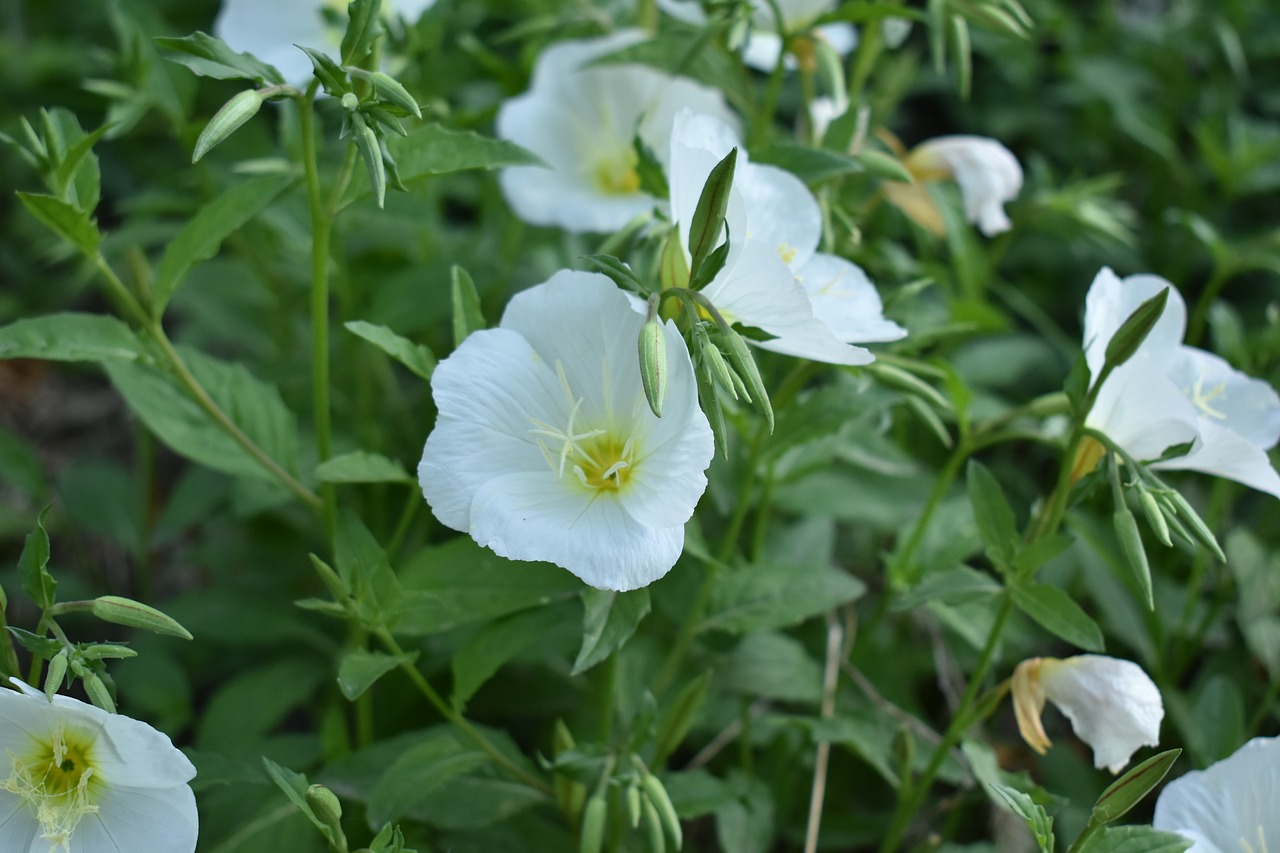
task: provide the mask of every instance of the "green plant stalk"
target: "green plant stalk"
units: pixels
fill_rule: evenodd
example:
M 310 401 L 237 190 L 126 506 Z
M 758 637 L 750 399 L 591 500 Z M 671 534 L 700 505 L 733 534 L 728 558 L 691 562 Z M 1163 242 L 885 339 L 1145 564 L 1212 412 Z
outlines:
M 1199 346 L 1206 327 L 1208 312 L 1213 302 L 1232 276 L 1226 264 L 1216 263 L 1210 278 L 1206 283 L 1195 305 L 1188 322 L 1185 344 L 1191 346 Z
M 442 698 L 421 673 L 408 659 L 405 653 L 387 628 L 379 626 L 374 633 L 390 653 L 402 660 L 400 667 L 432 706 L 452 725 L 489 756 L 492 761 L 512 777 L 550 799 L 554 799 L 554 792 L 550 786 L 513 762 L 510 758 L 499 750 L 469 721 Z
M 981 655 L 951 722 L 921 775 L 905 789 L 900 797 L 888 830 L 879 848 L 882 853 L 890 853 L 898 848 L 911 819 L 919 809 L 928 793 L 933 781 L 948 755 L 975 720 L 971 710 L 980 694 L 981 686 L 994 660 L 994 655 L 1013 607 L 1012 598 L 1005 594 Z
M 110 290 L 126 311 L 156 343 L 181 384 L 212 420 L 271 474 L 305 503 L 317 509 L 322 506 L 321 498 L 282 468 L 236 425 L 208 394 L 191 372 L 168 338 L 159 320 L 152 318 L 127 289 L 99 251 L 91 260 L 95 268 L 106 282 Z
M 319 86 L 318 80 L 313 80 L 303 97 L 299 99 L 300 133 L 312 231 L 310 308 L 312 340 L 312 388 L 318 464 L 326 461 L 332 456 L 332 430 L 329 395 L 329 290 L 328 266 L 333 217 L 322 198 L 316 149 L 314 111 L 314 98 Z M 321 485 L 322 515 L 327 537 L 331 542 L 336 525 L 336 487 L 329 482 Z

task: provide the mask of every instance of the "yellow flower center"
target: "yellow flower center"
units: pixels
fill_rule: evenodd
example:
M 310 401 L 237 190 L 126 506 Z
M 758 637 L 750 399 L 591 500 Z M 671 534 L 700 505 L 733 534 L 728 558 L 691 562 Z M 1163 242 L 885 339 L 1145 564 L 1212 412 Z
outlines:
M 569 471 L 582 487 L 593 492 L 616 491 L 624 487 L 630 476 L 637 457 L 637 442 L 634 436 L 625 438 L 610 430 L 583 428 L 578 419 L 584 398 L 573 396 L 562 363 L 556 360 L 556 371 L 569 408 L 567 423 L 563 428 L 531 417 L 534 427 L 529 432 L 537 437 L 536 441 L 553 473 L 562 479 Z
M 640 179 L 637 169 L 638 157 L 633 149 L 628 148 L 596 160 L 591 169 L 592 178 L 597 188 L 607 195 L 629 195 L 637 192 L 640 187 Z
M 92 758 L 93 738 L 80 732 L 68 732 L 59 724 L 47 740 L 34 739 L 28 752 L 20 757 L 10 752 L 11 775 L 0 788 L 25 800 L 33 810 L 41 829 L 41 838 L 57 848 L 69 851 L 71 838 L 84 815 L 97 813 L 99 807 L 93 803 L 102 783 L 101 777 L 95 775 Z

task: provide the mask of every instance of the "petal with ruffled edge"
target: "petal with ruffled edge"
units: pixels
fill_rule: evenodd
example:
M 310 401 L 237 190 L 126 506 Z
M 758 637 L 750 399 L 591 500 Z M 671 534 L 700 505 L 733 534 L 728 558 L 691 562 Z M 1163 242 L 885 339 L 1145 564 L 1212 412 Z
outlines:
M 1235 369 L 1224 359 L 1216 355 L 1193 347 L 1182 346 L 1177 348 L 1172 363 L 1167 368 L 1169 378 L 1188 398 L 1197 409 L 1202 420 L 1231 431 L 1262 450 L 1272 448 L 1280 438 L 1280 396 L 1268 382 L 1251 377 Z
M 883 316 L 883 305 L 875 286 L 861 267 L 841 257 L 824 253 L 817 253 L 802 267 L 797 270 L 796 276 L 808 294 L 815 317 L 826 325 L 837 340 L 847 343 L 887 342 L 901 339 L 907 335 L 907 330 Z
M 678 559 L 683 547 L 684 526 L 661 528 L 647 527 L 631 517 L 620 502 L 610 496 L 593 497 L 588 491 L 569 487 L 549 491 L 545 477 L 531 474 L 512 474 L 489 481 L 477 493 L 471 510 L 471 536 L 480 544 L 510 559 L 552 562 L 568 570 L 593 587 L 623 591 L 642 587 L 665 575 Z
M 1169 783 L 1161 792 L 1156 802 L 1153 826 L 1157 829 L 1180 833 L 1196 842 L 1189 853 L 1233 853 L 1242 849 L 1242 841 L 1255 851 L 1280 849 L 1280 811 L 1275 808 L 1280 799 L 1280 738 L 1253 738 L 1229 757 L 1201 771 L 1192 771 Z
M 913 171 L 943 168 L 951 173 L 960 188 L 967 221 L 976 224 L 984 235 L 993 236 L 1010 228 L 1011 224 L 1003 208 L 1004 203 L 1016 198 L 1022 187 L 1023 175 L 1020 165 L 1012 153 L 996 140 L 979 136 L 956 135 L 929 139 L 913 150 L 908 159 L 908 165 Z
M 1142 359 L 1153 361 L 1164 372 L 1181 344 L 1186 324 L 1186 308 L 1180 293 L 1166 280 L 1158 276 L 1145 274 L 1127 276 L 1122 280 L 1107 266 L 1097 274 L 1086 296 L 1083 343 L 1091 377 L 1096 379 L 1104 366 L 1106 349 L 1115 333 L 1140 305 L 1166 288 L 1170 290 L 1165 309 L 1131 361 Z
M 1126 765 L 1134 752 L 1142 746 L 1157 746 L 1164 712 L 1159 690 L 1143 670 L 1134 662 L 1097 655 L 1081 655 L 1062 660 L 1042 659 L 1038 676 L 1046 696 L 1070 721 L 1077 736 L 1092 747 L 1096 766 L 1117 773 Z

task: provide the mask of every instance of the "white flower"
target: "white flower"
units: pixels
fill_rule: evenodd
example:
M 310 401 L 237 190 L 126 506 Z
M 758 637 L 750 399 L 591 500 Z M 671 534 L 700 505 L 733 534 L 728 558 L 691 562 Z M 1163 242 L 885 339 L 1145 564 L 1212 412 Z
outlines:
M 642 31 L 627 29 L 593 40 L 560 42 L 547 48 L 537 59 L 529 91 L 502 104 L 497 117 L 497 134 L 536 153 L 551 167 L 514 167 L 503 170 L 499 179 L 506 199 L 519 217 L 532 224 L 558 226 L 571 231 L 609 232 L 619 229 L 636 216 L 652 211 L 657 201 L 641 190 L 633 139 L 637 134 L 660 160 L 665 158 L 674 115 L 684 107 L 735 122 L 719 91 L 639 64 L 591 65 L 593 61 L 644 40 Z
M 985 137 L 957 135 L 933 138 L 921 144 L 906 155 L 904 163 L 917 181 L 915 185 L 893 182 L 884 185 L 887 198 L 922 227 L 941 235 L 944 229 L 940 215 L 924 184 L 935 181 L 953 179 L 960 187 L 966 220 L 977 225 L 984 235 L 990 237 L 1010 229 L 1011 223 L 1003 208 L 1004 203 L 1017 197 L 1023 183 L 1023 173 L 1015 156 L 1001 142 Z
M 14 679 L 23 692 L 0 688 L 0 747 L 6 757 L 9 777 L 0 784 L 0 850 L 15 853 L 73 852 L 78 853 L 189 853 L 195 849 L 198 832 L 198 818 L 194 796 L 187 782 L 196 774 L 193 766 L 165 735 L 141 722 L 59 695 L 50 702 L 43 693 Z
M 684 342 L 672 323 L 665 324 L 668 387 L 660 420 L 648 409 L 639 371 L 637 341 L 644 318 L 613 283 L 601 274 L 561 271 L 543 284 L 515 295 L 497 328 L 474 333 L 434 371 L 431 384 L 439 415 L 417 472 L 426 498 L 442 524 L 469 533 L 477 542 L 510 559 L 554 562 L 598 588 L 627 590 L 645 586 L 665 574 L 682 554 L 684 527 L 707 484 L 704 472 L 714 454 L 712 432 L 698 404 L 693 370 Z
M 1280 776 L 1280 738 L 1254 738 L 1229 757 L 1201 771 L 1192 771 L 1169 783 L 1157 798 L 1153 826 L 1157 829 L 1176 832 L 1195 842 L 1188 853 L 1263 853 L 1280 849 Z
M 1096 766 L 1118 774 L 1139 747 L 1157 745 L 1164 712 L 1158 689 L 1141 668 L 1132 662 L 1099 655 L 1083 655 L 1060 660 L 1052 658 L 1036 658 L 1022 662 L 1016 667 L 1012 680 L 1012 691 L 1019 731 L 1028 744 L 1041 754 L 1051 745 L 1041 725 L 1040 717 L 1047 697 L 1070 721 L 1077 736 L 1092 747 Z
M 342 30 L 329 24 L 323 13 L 326 8 L 334 10 L 345 20 L 346 3 L 341 0 L 224 0 L 214 23 L 214 34 L 238 52 L 247 52 L 280 70 L 286 81 L 295 86 L 303 85 L 312 78 L 313 67 L 308 57 L 294 45 L 300 45 L 319 50 L 335 57 L 341 44 Z M 383 0 L 383 15 L 398 15 L 409 21 L 417 20 L 436 0 Z
M 1224 477 L 1280 497 L 1280 478 L 1265 452 L 1280 439 L 1280 395 L 1266 382 L 1246 376 L 1215 355 L 1182 344 L 1186 318 L 1185 304 L 1176 288 L 1156 275 L 1134 275 L 1121 280 L 1108 267 L 1097 274 L 1086 298 L 1084 346 L 1091 377 L 1097 378 L 1104 364 L 1106 347 L 1117 330 L 1141 303 L 1164 289 L 1170 290 L 1166 309 L 1138 351 L 1106 380 L 1085 423 L 1103 433 L 1139 461 L 1156 460 L 1171 446 L 1194 441 L 1189 454 L 1151 464 L 1153 468 L 1193 470 Z
M 748 66 L 764 72 L 774 71 L 784 45 L 780 33 L 793 34 L 806 29 L 819 17 L 835 8 L 839 0 L 777 0 L 777 6 L 782 18 L 780 27 L 769 0 L 750 0 L 753 8 L 752 25 L 742 58 Z M 857 32 L 851 24 L 838 22 L 817 26 L 813 31 L 815 35 L 828 43 L 834 51 L 841 55 L 847 54 L 857 46 Z M 658 0 L 658 5 L 673 17 L 695 26 L 705 25 L 707 19 L 699 0 Z M 789 56 L 784 59 L 788 68 L 796 67 L 795 58 Z
M 867 350 L 839 341 L 828 324 L 818 319 L 805 287 L 797 280 L 794 270 L 801 269 L 813 258 L 821 232 L 821 213 L 812 195 L 798 178 L 773 166 L 751 164 L 740 147 L 726 217 L 731 247 L 724 267 L 702 291 L 728 321 L 759 328 L 776 337 L 758 344 L 765 348 L 818 361 L 850 365 L 868 364 L 874 358 Z M 688 232 L 696 205 L 711 169 L 738 143 L 730 128 L 710 117 L 685 112 L 677 116 L 672 134 L 669 179 L 672 220 L 678 224 L 679 239 L 687 254 Z

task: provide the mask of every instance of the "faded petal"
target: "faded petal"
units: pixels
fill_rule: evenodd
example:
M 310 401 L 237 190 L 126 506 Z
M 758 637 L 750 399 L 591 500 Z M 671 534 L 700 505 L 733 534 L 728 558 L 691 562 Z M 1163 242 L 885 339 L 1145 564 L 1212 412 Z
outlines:
M 1142 746 L 1156 746 L 1159 741 L 1159 730 L 1164 711 L 1158 689 L 1142 669 L 1132 662 L 1098 655 L 1082 655 L 1061 660 L 1043 659 L 1040 666 L 1040 681 L 1046 695 L 1071 722 L 1077 736 L 1092 747 L 1096 766 L 1117 774 L 1126 765 L 1134 752 Z
M 1018 161 L 1006 147 L 994 139 L 975 136 L 958 135 L 934 138 L 918 146 L 909 157 L 909 165 L 914 169 L 927 170 L 941 168 L 950 173 L 960 187 L 967 221 L 976 224 L 983 235 L 992 236 L 1009 229 L 1011 225 L 1003 208 L 1004 203 L 1016 198 L 1022 187 L 1023 175 Z
M 1156 829 L 1177 832 L 1195 841 L 1190 853 L 1233 853 L 1242 849 L 1258 851 L 1280 849 L 1280 812 L 1275 808 L 1280 799 L 1280 738 L 1254 738 L 1230 756 L 1201 771 L 1192 771 L 1166 785 L 1156 801 L 1153 825 Z

